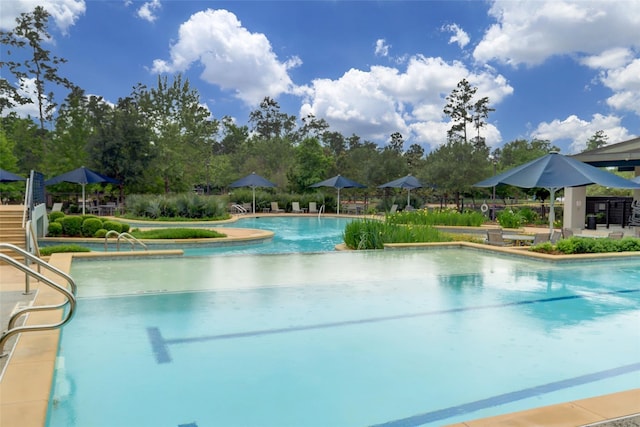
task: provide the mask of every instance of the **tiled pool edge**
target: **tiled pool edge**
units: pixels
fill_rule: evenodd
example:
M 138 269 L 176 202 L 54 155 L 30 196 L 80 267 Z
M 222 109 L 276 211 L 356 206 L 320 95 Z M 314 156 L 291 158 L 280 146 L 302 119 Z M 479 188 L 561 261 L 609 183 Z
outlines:
M 0 425 L 6 427 L 21 426 L 45 426 L 59 341 L 59 330 L 25 334 L 19 338 L 0 385 Z M 500 416 L 465 422 L 452 425 L 457 427 L 504 426 L 538 426 L 577 427 L 640 413 L 640 389 L 633 389 L 623 392 L 507 414 Z M 49 263 L 65 272 L 69 272 L 73 258 L 91 258 L 149 256 L 154 254 L 137 252 L 135 253 L 85 254 L 53 254 Z M 452 247 L 472 247 L 478 249 L 525 255 L 521 249 L 489 248 L 485 245 L 462 242 L 446 245 Z M 60 312 L 52 313 L 32 313 L 26 324 L 53 322 L 60 318 Z M 41 286 L 36 301 L 41 304 L 48 304 L 60 296 L 45 286 Z M 412 249 L 426 245 L 396 245 L 393 249 Z M 557 256 L 546 255 L 541 257 L 556 260 Z M 535 254 L 536 259 L 545 254 Z M 46 277 L 52 277 L 54 273 L 48 273 Z M 429 246 L 445 246 L 439 244 Z M 584 259 L 583 255 L 576 259 Z

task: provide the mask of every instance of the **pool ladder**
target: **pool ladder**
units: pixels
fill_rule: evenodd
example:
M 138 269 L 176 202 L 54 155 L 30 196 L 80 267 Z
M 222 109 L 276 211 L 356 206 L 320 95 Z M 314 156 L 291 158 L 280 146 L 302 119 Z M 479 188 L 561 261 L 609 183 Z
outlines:
M 114 230 L 110 230 L 105 234 L 104 249 L 106 253 L 108 246 L 108 238 L 113 235 L 117 235 L 116 247 L 119 252 L 120 248 L 120 240 L 122 239 L 126 241 L 131 244 L 132 250 L 133 252 L 136 243 L 142 246 L 146 252 L 148 249 L 147 245 L 128 233 L 124 232 L 120 233 Z
M 32 277 L 45 284 L 57 291 L 65 297 L 65 301 L 61 303 L 52 305 L 32 306 L 22 308 L 14 312 L 10 317 L 7 328 L 0 337 L 0 357 L 5 357 L 10 353 L 4 353 L 4 346 L 8 339 L 14 335 L 19 333 L 40 331 L 58 329 L 70 321 L 75 312 L 76 304 L 77 286 L 73 280 L 69 275 L 53 266 L 36 256 L 15 245 L 7 243 L 0 243 L 0 248 L 8 249 L 14 252 L 19 256 L 24 258 L 24 263 L 3 253 L 0 253 L 0 259 L 25 273 L 25 278 L 27 284 L 25 294 L 29 294 L 28 283 L 28 278 Z M 23 316 L 31 312 L 54 310 L 63 309 L 68 306 L 68 308 L 59 322 L 49 324 L 16 326 L 17 321 Z M 65 279 L 68 283 L 68 288 L 57 283 L 43 275 L 29 266 L 32 262 L 38 265 L 38 269 L 43 268 L 52 272 Z

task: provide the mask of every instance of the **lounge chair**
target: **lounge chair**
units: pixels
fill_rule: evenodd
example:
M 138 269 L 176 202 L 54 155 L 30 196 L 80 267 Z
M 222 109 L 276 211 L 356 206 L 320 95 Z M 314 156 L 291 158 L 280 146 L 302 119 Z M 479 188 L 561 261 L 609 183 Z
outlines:
M 548 233 L 537 233 L 534 235 L 534 239 L 532 244 L 535 245 L 545 242 L 550 241 L 550 234 Z
M 300 208 L 299 203 L 300 202 L 292 202 L 292 212 L 295 213 L 304 213 L 306 209 L 302 208 Z
M 317 202 L 309 202 L 309 206 L 308 211 L 310 213 L 318 213 L 317 204 Z
M 608 234 L 608 238 L 611 239 L 618 240 L 623 238 L 623 232 L 611 232 Z
M 552 244 L 556 244 L 558 240 L 560 240 L 562 237 L 562 232 L 554 230 L 551 235 L 550 238 L 550 240 Z
M 486 243 L 490 245 L 497 246 L 506 246 L 507 244 L 504 239 L 502 235 L 502 230 L 500 229 L 489 229 L 491 230 L 487 230 L 487 238 Z
M 51 212 L 58 212 L 62 211 L 63 203 L 54 203 L 52 207 Z
M 278 205 L 278 202 L 271 202 L 271 213 L 282 213 L 286 211 L 284 209 L 280 209 Z

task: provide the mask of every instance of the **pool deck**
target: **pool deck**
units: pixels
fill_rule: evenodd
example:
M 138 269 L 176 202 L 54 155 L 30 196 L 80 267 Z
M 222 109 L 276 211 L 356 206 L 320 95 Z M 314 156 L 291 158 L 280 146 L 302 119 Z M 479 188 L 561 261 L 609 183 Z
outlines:
M 59 343 L 59 330 L 20 334 L 8 342 L 4 351 L 10 351 L 10 356 L 0 359 L 0 427 L 44 427 Z M 640 388 L 618 393 L 569 402 L 455 424 L 451 427 L 515 426 L 575 427 L 584 426 L 619 427 L 640 426 Z M 61 303 L 61 295 L 43 284 L 31 279 L 32 294 L 22 295 L 25 286 L 24 273 L 3 263 L 0 267 L 2 283 L 0 293 L 2 329 L 6 327 L 8 318 L 15 306 L 33 303 L 39 305 Z M 181 250 L 167 251 L 150 251 L 72 254 L 53 254 L 49 261 L 52 266 L 69 273 L 73 257 L 113 257 L 180 256 Z M 550 260 L 559 260 L 558 256 L 528 253 L 518 248 L 491 247 L 487 245 L 466 243 L 456 245 L 473 247 L 521 256 L 530 256 Z M 26 324 L 54 323 L 60 319 L 61 311 L 33 312 L 26 319 Z M 230 239 L 251 237 L 254 232 L 241 229 L 224 229 Z M 425 245 L 394 245 L 384 249 L 406 249 Z M 55 273 L 45 271 L 43 275 L 54 280 L 59 279 Z M 585 256 L 562 256 L 561 259 L 583 259 Z M 626 254 L 614 254 L 623 258 Z M 627 256 L 640 256 L 636 253 Z

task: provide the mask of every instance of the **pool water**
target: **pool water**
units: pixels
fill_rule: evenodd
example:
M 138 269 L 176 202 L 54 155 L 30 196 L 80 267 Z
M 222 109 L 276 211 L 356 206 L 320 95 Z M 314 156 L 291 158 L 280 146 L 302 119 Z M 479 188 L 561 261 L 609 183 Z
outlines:
M 216 228 L 232 227 L 237 228 L 249 228 L 273 231 L 275 235 L 273 239 L 264 243 L 213 248 L 184 248 L 185 256 L 202 255 L 221 255 L 289 253 L 298 252 L 320 252 L 333 251 L 336 245 L 343 242 L 343 234 L 345 227 L 353 219 L 347 218 L 331 218 L 309 215 L 296 217 L 264 217 L 242 218 L 236 222 L 216 225 Z
M 232 257 L 198 257 L 101 263 L 76 262 L 71 269 L 80 291 L 77 317 L 64 328 L 47 426 L 317 426 L 420 425 L 435 426 L 640 387 L 640 261 L 550 264 L 470 250 L 434 249 L 425 251 L 291 254 Z

